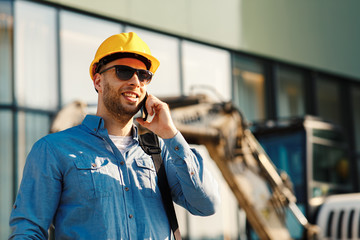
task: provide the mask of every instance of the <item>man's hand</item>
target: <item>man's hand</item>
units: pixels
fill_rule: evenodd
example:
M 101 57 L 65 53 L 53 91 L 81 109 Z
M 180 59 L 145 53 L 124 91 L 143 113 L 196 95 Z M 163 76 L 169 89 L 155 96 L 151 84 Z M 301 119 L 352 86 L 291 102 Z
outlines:
M 136 119 L 139 124 L 153 132 L 163 139 L 168 139 L 174 137 L 178 131 L 175 126 L 172 120 L 169 107 L 165 102 L 163 102 L 154 96 L 152 95 L 148 95 L 147 99 L 144 106 L 147 110 L 149 115 L 153 116 L 155 113 L 155 115 L 151 122 L 144 121 L 141 117 Z

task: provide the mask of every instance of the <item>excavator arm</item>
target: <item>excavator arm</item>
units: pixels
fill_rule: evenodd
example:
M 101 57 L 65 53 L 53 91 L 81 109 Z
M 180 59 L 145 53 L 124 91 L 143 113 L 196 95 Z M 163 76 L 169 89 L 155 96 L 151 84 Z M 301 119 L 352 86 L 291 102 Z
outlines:
M 163 99 L 170 107 L 174 123 L 189 143 L 204 145 L 217 165 L 236 198 L 240 206 L 246 213 L 249 222 L 257 234 L 262 239 L 292 239 L 285 223 L 285 212 L 288 208 L 298 221 L 305 229 L 307 233 L 307 239 L 316 239 L 317 227 L 310 224 L 296 204 L 296 198 L 291 188 L 290 180 L 283 174 L 279 174 L 276 168 L 261 146 L 247 127 L 243 116 L 231 102 L 214 102 L 204 95 Z

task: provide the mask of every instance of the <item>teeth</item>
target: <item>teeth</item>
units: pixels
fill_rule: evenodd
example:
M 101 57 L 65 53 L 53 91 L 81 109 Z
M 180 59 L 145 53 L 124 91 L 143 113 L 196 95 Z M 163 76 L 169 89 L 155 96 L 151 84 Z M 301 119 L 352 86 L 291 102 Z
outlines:
M 129 97 L 135 98 L 138 96 L 135 94 L 129 93 L 125 93 L 122 95 Z

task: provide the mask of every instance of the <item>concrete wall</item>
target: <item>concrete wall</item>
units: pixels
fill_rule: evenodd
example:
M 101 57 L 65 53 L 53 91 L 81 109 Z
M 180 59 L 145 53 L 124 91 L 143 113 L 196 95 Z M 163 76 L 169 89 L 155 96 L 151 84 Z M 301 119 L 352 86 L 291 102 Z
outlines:
M 335 0 L 308 0 L 298 1 L 276 0 L 269 1 L 233 0 L 181 0 L 177 1 L 161 0 L 146 1 L 142 0 L 104 0 L 100 1 L 90 0 L 42 0 L 65 5 L 158 30 L 230 48 L 258 54 L 329 72 L 360 79 L 360 28 L 358 24 L 360 20 L 360 1 L 356 0 L 339 1 Z
M 271 1 L 250 1 L 242 0 L 242 43 L 239 48 L 284 60 L 332 72 L 350 76 L 360 79 L 360 24 L 360 1 L 355 0 L 339 1 L 334 0 L 300 1 L 273 0 Z

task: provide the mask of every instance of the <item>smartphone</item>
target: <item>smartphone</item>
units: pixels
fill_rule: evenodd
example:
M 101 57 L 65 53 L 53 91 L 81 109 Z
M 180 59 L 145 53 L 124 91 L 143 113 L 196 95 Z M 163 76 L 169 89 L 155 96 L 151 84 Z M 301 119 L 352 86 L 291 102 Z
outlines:
M 145 105 L 147 98 L 148 94 L 147 91 L 144 100 L 143 98 L 142 105 L 140 110 L 141 112 L 141 116 L 144 121 L 146 121 L 148 117 L 148 112 L 145 106 Z
M 140 117 L 145 121 L 147 121 L 151 119 L 151 118 L 149 119 L 150 115 L 149 117 L 148 112 L 145 106 L 145 104 L 147 100 L 148 93 L 146 91 L 146 94 L 144 98 L 140 104 L 141 106 L 138 112 L 135 114 L 133 118 L 135 119 Z

